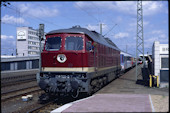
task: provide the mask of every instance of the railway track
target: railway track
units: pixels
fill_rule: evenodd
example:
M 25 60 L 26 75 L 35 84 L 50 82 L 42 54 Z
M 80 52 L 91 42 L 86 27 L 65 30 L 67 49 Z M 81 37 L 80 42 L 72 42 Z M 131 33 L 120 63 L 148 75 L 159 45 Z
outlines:
M 71 96 L 67 96 L 57 97 L 53 99 L 49 99 L 51 100 L 53 100 L 49 102 L 44 104 L 41 104 L 41 106 L 34 107 L 34 108 L 26 112 L 29 113 L 49 113 L 53 110 L 58 108 L 65 104 L 76 101 L 80 99 L 82 99 L 86 97 L 86 95 L 81 95 L 83 96 L 80 96 L 76 99 L 72 98 Z
M 69 101 L 69 99 L 65 100 L 62 100 L 67 98 L 63 98 L 63 99 L 52 101 L 48 103 L 42 105 L 32 109 L 26 112 L 29 113 L 48 113 L 55 109 L 59 108 L 61 106 L 70 102 L 74 101 L 74 99 L 70 99 Z M 81 99 L 87 97 L 87 95 L 82 95 L 84 96 L 81 96 L 77 99 Z M 95 94 L 97 93 L 99 89 L 94 92 L 92 93 Z
M 48 113 L 55 109 L 56 109 L 65 104 L 70 102 L 72 101 L 68 101 L 66 102 L 61 104 L 57 104 L 53 102 L 48 103 L 41 106 L 33 109 L 27 112 L 28 113 Z M 127 74 L 129 71 L 128 69 L 127 71 L 121 74 L 121 77 L 123 74 Z M 93 94 L 96 94 L 99 90 L 100 89 L 96 90 Z M 83 96 L 78 98 L 81 99 L 87 97 L 86 95 L 85 97 Z M 117 79 L 116 77 L 114 80 Z M 105 87 L 104 85 L 102 88 Z M 107 83 L 106 86 L 108 85 Z
M 1 81 L 1 102 L 5 102 L 12 99 L 17 98 L 17 97 L 29 94 L 39 91 L 41 91 L 41 90 L 38 86 L 38 85 L 34 83 L 35 84 L 30 84 L 30 82 L 32 83 L 37 80 L 36 79 L 35 75 L 31 74 L 33 75 L 28 75 L 20 76 L 10 77 L 2 78 Z
M 34 86 L 30 87 L 17 90 L 7 92 L 1 93 L 1 102 L 4 102 L 12 99 L 17 98 L 24 95 L 32 94 L 33 93 L 43 91 L 37 86 Z
M 59 98 L 55 100 L 53 99 L 55 101 L 50 101 L 44 104 L 39 104 L 38 101 L 37 102 L 35 98 L 34 100 L 33 98 L 32 103 L 31 105 L 23 105 L 25 106 L 21 108 L 23 109 L 16 109 L 12 112 L 15 113 L 21 112 L 32 113 L 47 113 L 59 107 L 64 104 L 74 101 L 74 99 L 71 99 L 67 97 L 65 98 L 64 96 L 63 98 L 57 97 Z M 34 88 L 34 86 L 29 86 L 29 87 L 21 89 L 15 90 L 11 89 L 14 91 L 5 91 L 1 93 L 1 100 L 2 104 L 5 102 L 12 102 L 9 100 L 16 101 L 19 99 L 17 98 L 22 98 L 20 97 L 25 95 L 32 94 L 37 94 L 37 93 L 42 91 L 43 92 L 38 86 L 35 86 L 39 88 Z M 22 101 L 19 101 L 19 103 L 24 104 Z M 21 85 L 23 84 L 21 83 L 20 83 Z M 31 101 L 29 102 L 27 103 L 30 103 Z M 17 86 L 19 86 L 18 84 Z M 82 98 L 81 96 L 80 98 Z
M 36 79 L 35 75 L 23 75 L 25 76 L 20 76 L 12 77 L 2 78 L 1 81 L 1 87 L 5 87 L 13 85 L 20 84 L 32 81 L 36 81 Z
M 30 74 L 32 75 L 24 75 L 14 76 L 1 78 L 1 81 L 3 81 L 6 80 L 4 81 L 13 79 L 24 78 L 30 76 L 35 76 L 35 74 Z
M 12 90 L 3 92 L 1 92 L 1 96 L 3 96 L 11 93 L 15 93 L 25 90 L 32 88 L 39 87 L 36 85 L 28 87 L 24 88 L 15 90 L 16 89 Z
M 37 107 L 30 110 L 29 111 L 27 111 L 27 113 L 38 113 L 38 112 L 47 111 L 47 112 L 50 112 L 51 109 L 50 109 L 52 106 L 56 106 L 52 108 L 52 109 L 55 109 L 61 106 L 61 105 L 57 105 L 55 103 L 57 101 L 57 99 L 44 104 L 41 104 L 37 106 Z M 49 109 L 50 109 L 50 110 Z
M 16 81 L 8 82 L 2 83 L 1 81 L 1 87 L 6 87 L 14 85 L 17 85 L 29 82 L 33 81 L 37 81 L 36 80 L 35 78 L 29 78 L 31 79 L 27 79 Z

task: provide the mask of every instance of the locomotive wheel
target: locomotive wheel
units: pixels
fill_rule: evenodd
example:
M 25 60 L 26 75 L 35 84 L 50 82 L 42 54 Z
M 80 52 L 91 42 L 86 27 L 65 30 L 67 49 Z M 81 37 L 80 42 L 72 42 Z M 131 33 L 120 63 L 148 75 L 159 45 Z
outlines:
M 74 89 L 71 95 L 73 98 L 78 98 L 79 94 L 79 90 L 77 88 L 75 91 Z
M 41 97 L 40 95 L 38 101 L 40 104 L 43 104 L 49 101 L 49 99 L 50 99 L 48 94 L 47 93 L 43 93 L 42 95 L 41 93 Z
M 91 96 L 92 94 L 92 86 L 90 84 L 89 89 L 88 93 L 87 91 L 87 96 Z

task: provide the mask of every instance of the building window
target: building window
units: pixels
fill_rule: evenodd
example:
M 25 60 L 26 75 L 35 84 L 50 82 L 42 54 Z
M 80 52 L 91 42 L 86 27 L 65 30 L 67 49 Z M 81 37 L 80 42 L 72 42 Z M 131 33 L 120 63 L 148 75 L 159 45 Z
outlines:
M 39 50 L 39 47 L 29 46 L 28 45 L 28 49 Z
M 16 63 L 18 64 L 18 70 L 25 69 L 26 69 L 26 61 L 20 61 Z
M 33 55 L 37 55 L 39 53 L 34 51 L 29 51 L 28 54 Z
M 37 42 L 28 41 L 28 44 L 35 45 L 39 45 L 39 43 Z
M 161 68 L 169 68 L 169 58 L 161 58 Z
M 11 70 L 10 69 L 10 63 L 8 62 L 3 62 L 5 63 L 1 63 L 1 71 Z
M 38 68 L 39 68 L 39 60 L 32 60 L 32 67 L 33 69 Z
M 34 40 L 39 40 L 38 37 L 28 36 L 29 39 Z

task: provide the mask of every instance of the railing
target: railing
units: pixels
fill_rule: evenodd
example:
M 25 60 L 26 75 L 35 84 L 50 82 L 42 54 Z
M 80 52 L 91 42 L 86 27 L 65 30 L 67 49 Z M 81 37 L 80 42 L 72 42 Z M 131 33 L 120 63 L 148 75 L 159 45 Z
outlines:
M 149 75 L 150 78 L 149 83 L 150 88 L 151 87 L 155 86 L 155 83 L 154 82 L 156 78 L 156 86 L 159 87 L 159 77 L 154 75 Z

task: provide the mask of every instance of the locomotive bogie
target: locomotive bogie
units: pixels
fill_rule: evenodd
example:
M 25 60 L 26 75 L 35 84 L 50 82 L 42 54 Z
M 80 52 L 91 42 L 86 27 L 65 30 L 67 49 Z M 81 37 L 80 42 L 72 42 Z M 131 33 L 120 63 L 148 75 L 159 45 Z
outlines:
M 38 83 L 41 89 L 42 89 L 46 92 L 48 93 L 48 92 L 56 94 L 59 93 L 66 93 L 73 92 L 75 90 L 79 90 L 79 92 L 88 92 L 88 88 L 89 80 L 90 80 L 89 76 L 86 76 L 86 73 L 68 74 L 61 73 L 63 74 L 50 73 L 52 74 L 44 74 L 43 77 L 42 77 L 38 75 L 37 76 L 39 79 Z

